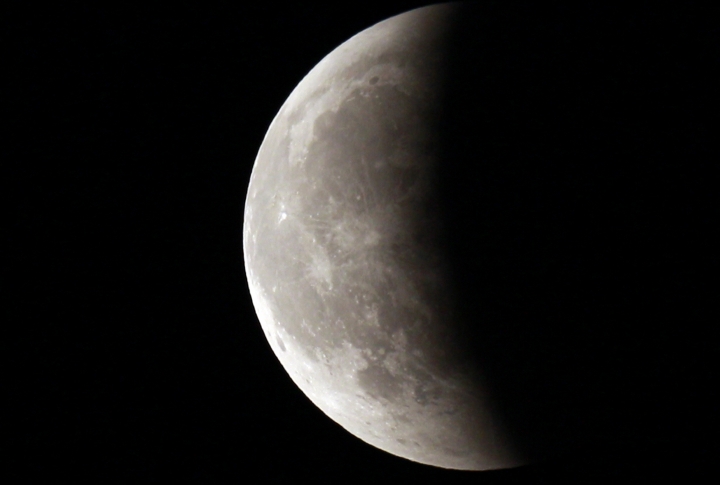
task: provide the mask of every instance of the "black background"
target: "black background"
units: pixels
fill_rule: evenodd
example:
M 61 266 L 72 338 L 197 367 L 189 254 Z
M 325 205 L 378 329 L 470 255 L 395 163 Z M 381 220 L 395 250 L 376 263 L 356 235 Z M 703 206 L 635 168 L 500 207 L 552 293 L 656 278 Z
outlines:
M 709 99 L 716 85 L 707 78 L 718 58 L 709 12 L 684 2 L 671 7 L 610 8 L 591 3 L 598 16 L 557 6 L 550 9 L 488 1 L 483 34 L 462 44 L 509 77 L 480 77 L 502 92 L 488 109 L 499 117 L 478 118 L 478 133 L 519 155 L 524 148 L 511 133 L 538 133 L 507 121 L 545 112 L 569 125 L 577 107 L 558 111 L 543 89 L 525 89 L 539 65 L 562 65 L 569 58 L 553 55 L 553 40 L 533 52 L 529 26 L 540 33 L 561 24 L 604 52 L 600 59 L 622 58 L 621 67 L 607 70 L 615 98 L 637 99 L 636 93 L 656 92 L 674 111 L 656 109 L 658 97 L 648 96 L 627 113 L 605 112 L 642 129 L 608 128 L 614 136 L 591 141 L 587 131 L 572 133 L 575 157 L 583 144 L 597 143 L 607 148 L 589 151 L 593 160 L 647 149 L 681 129 L 676 142 L 663 144 L 662 160 L 688 159 L 677 186 L 668 184 L 674 177 L 663 171 L 664 186 L 677 189 L 671 198 L 634 189 L 643 178 L 637 166 L 620 192 L 644 195 L 645 208 L 691 200 L 672 215 L 673 228 L 688 237 L 674 237 L 662 250 L 673 255 L 671 276 L 658 269 L 651 277 L 673 281 L 672 291 L 683 300 L 644 314 L 636 308 L 624 317 L 636 323 L 627 338 L 652 342 L 649 359 L 639 351 L 631 355 L 642 363 L 619 387 L 624 390 L 640 389 L 644 399 L 628 399 L 632 414 L 617 413 L 619 427 L 633 429 L 614 445 L 607 439 L 549 462 L 512 470 L 476 473 L 441 470 L 393 457 L 359 441 L 323 415 L 292 383 L 266 343 L 248 293 L 242 258 L 242 213 L 251 168 L 266 130 L 287 96 L 314 65 L 344 40 L 374 23 L 425 3 L 385 2 L 383 7 L 263 2 L 249 6 L 236 2 L 213 6 L 52 8 L 8 14 L 3 20 L 3 77 L 11 83 L 1 96 L 6 119 L 3 165 L 11 171 L 8 206 L 13 216 L 7 227 L 10 296 L 3 325 L 7 353 L 2 440 L 8 443 L 11 484 L 40 475 L 56 482 L 161 483 L 178 477 L 193 483 L 231 483 L 256 475 L 251 484 L 310 479 L 318 482 L 511 483 L 600 483 L 628 477 L 654 479 L 672 473 L 701 475 L 711 468 L 710 430 L 714 419 L 709 358 L 713 346 L 708 329 L 709 276 L 718 263 L 705 232 L 716 196 L 703 160 L 712 160 Z M 542 264 L 542 252 L 523 252 L 521 228 L 499 222 L 526 212 L 505 206 L 491 223 L 512 235 L 492 241 L 516 266 L 492 271 L 514 274 L 522 264 Z M 652 229 L 627 239 L 639 254 L 656 254 L 641 247 L 662 236 L 663 223 L 641 215 Z M 530 279 L 523 290 L 568 291 Z M 559 202 L 545 199 L 543 222 L 549 222 Z M 499 301 L 512 282 L 486 288 Z M 674 121 L 673 129 L 651 130 L 657 118 Z M 497 191 L 510 182 L 488 169 Z M 658 40 L 630 45 L 648 31 Z M 645 144 L 616 141 L 640 134 Z M 593 99 L 587 107 L 606 106 L 609 101 Z M 629 215 L 617 229 L 618 233 L 631 227 Z M 551 224 L 538 233 L 560 235 Z M 601 71 L 589 56 L 587 72 Z M 522 203 L 536 207 L 533 191 Z M 618 285 L 612 298 L 628 297 Z M 662 403 L 643 414 L 647 402 Z M 578 27 L 580 16 L 594 28 Z M 454 144 L 458 154 L 473 147 Z M 628 351 L 613 354 L 627 360 Z M 574 89 L 571 78 L 563 92 Z

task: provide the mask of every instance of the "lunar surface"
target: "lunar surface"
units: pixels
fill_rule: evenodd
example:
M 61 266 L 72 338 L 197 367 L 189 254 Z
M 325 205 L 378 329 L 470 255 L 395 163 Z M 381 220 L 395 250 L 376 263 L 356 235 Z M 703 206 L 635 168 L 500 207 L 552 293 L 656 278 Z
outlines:
M 299 84 L 274 119 L 260 149 L 251 178 L 244 216 L 244 249 L 247 275 L 254 305 L 270 345 L 295 383 L 321 410 L 355 436 L 383 450 L 414 461 L 447 468 L 483 470 L 521 464 L 493 413 L 479 375 L 465 364 L 454 342 L 454 303 L 442 250 L 442 221 L 435 206 L 434 175 L 439 156 L 433 128 L 438 118 L 444 35 L 454 7 L 431 6 L 393 17 L 357 34 L 322 60 Z
M 716 85 L 709 37 L 697 35 L 691 15 L 674 8 L 632 9 L 582 2 L 548 8 L 535 2 L 468 2 L 422 8 L 388 19 L 353 37 L 322 60 L 295 89 L 272 122 L 256 159 L 245 204 L 243 244 L 249 289 L 268 342 L 293 381 L 321 410 L 355 436 L 376 447 L 410 460 L 446 468 L 485 470 L 582 455 L 608 463 L 616 456 L 675 443 L 684 450 L 693 443 L 699 426 L 688 424 L 706 392 L 704 346 L 716 299 L 707 283 L 715 277 L 714 208 L 717 147 L 707 120 Z M 685 429 L 674 440 L 668 429 Z

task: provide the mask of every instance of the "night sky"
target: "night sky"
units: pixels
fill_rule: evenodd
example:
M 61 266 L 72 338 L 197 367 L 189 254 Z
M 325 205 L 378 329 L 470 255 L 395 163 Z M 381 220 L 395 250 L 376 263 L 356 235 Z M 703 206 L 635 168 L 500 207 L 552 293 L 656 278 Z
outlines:
M 2 108 L 9 123 L 4 132 L 2 165 L 10 170 L 8 200 L 12 215 L 4 237 L 10 240 L 7 298 L 3 316 L 5 370 L 2 439 L 9 444 L 10 484 L 41 475 L 47 483 L 168 483 L 179 478 L 192 483 L 284 483 L 312 478 L 317 483 L 602 483 L 625 478 L 653 480 L 671 473 L 699 475 L 711 466 L 710 428 L 715 418 L 708 388 L 715 378 L 710 368 L 709 296 L 697 292 L 718 260 L 702 229 L 714 218 L 708 207 L 718 199 L 699 158 L 710 158 L 710 123 L 702 122 L 714 83 L 704 77 L 718 61 L 717 37 L 705 12 L 684 1 L 674 9 L 634 10 L 620 25 L 666 31 L 677 51 L 668 54 L 688 63 L 668 68 L 668 83 L 682 92 L 694 92 L 702 107 L 694 111 L 671 97 L 662 101 L 690 118 L 676 121 L 683 130 L 672 154 L 689 153 L 682 194 L 699 196 L 686 207 L 702 206 L 703 213 L 683 226 L 689 239 L 675 241 L 678 254 L 694 254 L 692 262 L 676 262 L 675 271 L 700 263 L 705 270 L 679 272 L 692 302 L 684 313 L 678 304 L 669 309 L 673 330 L 663 333 L 665 322 L 658 313 L 630 332 L 633 339 L 656 335 L 652 359 L 667 355 L 668 363 L 658 370 L 651 359 L 642 369 L 652 374 L 642 390 L 664 404 L 650 411 L 629 442 L 574 451 L 557 460 L 513 470 L 473 473 L 436 469 L 391 456 L 358 440 L 326 417 L 293 384 L 268 346 L 250 300 L 242 256 L 242 216 L 251 168 L 267 128 L 287 96 L 314 65 L 346 39 L 381 20 L 427 2 L 384 2 L 382 7 L 347 4 L 285 3 L 267 1 L 248 6 L 240 2 L 188 7 L 57 7 L 3 16 L 3 78 L 11 84 L 2 94 Z M 539 9 L 488 1 L 490 14 L 505 22 L 517 15 L 533 18 Z M 537 24 L 564 16 L 562 7 L 539 16 Z M 499 33 L 497 47 L 512 50 L 512 35 Z

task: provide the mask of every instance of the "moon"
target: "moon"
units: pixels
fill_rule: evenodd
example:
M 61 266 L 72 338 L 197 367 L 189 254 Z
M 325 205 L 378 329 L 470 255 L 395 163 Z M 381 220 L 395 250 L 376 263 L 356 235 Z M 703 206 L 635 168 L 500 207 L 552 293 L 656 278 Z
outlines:
M 385 20 L 349 39 L 321 61 L 293 91 L 273 121 L 260 148 L 251 177 L 244 214 L 244 248 L 246 272 L 254 306 L 271 347 L 296 385 L 327 415 L 358 438 L 392 454 L 425 464 L 454 469 L 483 470 L 515 466 L 522 463 L 492 410 L 491 400 L 484 390 L 481 376 L 464 362 L 457 341 L 452 285 L 443 250 L 443 222 L 437 207 L 436 173 L 439 157 L 434 125 L 438 122 L 446 34 L 455 6 L 441 5 L 417 9 Z

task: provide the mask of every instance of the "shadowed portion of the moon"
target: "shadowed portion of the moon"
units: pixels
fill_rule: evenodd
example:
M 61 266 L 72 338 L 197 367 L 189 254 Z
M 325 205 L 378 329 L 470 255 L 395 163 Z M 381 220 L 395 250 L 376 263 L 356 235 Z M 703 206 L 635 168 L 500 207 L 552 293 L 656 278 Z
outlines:
M 699 381 L 705 370 L 687 354 L 701 354 L 709 307 L 710 215 L 713 193 L 709 186 L 713 150 L 706 124 L 712 67 L 698 53 L 707 52 L 706 39 L 696 38 L 681 11 L 615 9 L 599 4 L 551 6 L 523 3 L 483 2 L 467 8 L 456 23 L 449 53 L 442 137 L 443 169 L 439 172 L 449 255 L 453 262 L 455 292 L 462 303 L 464 339 L 487 380 L 515 443 L 531 456 L 550 456 L 561 451 L 647 446 L 676 446 L 677 423 L 697 409 Z
M 617 447 L 641 436 L 658 437 L 657 423 L 673 412 L 661 390 L 683 393 L 677 377 L 691 367 L 667 355 L 685 344 L 709 303 L 702 260 L 709 257 L 707 213 L 711 191 L 701 183 L 707 171 L 707 129 L 701 120 L 702 66 L 687 48 L 677 51 L 678 38 L 661 36 L 665 21 L 593 7 L 539 7 L 532 3 L 484 2 L 468 6 L 421 9 L 383 22 L 348 41 L 323 60 L 298 86 L 271 124 L 254 167 L 245 210 L 244 242 L 246 269 L 253 300 L 270 345 L 294 381 L 325 413 L 363 440 L 405 458 L 448 468 L 487 469 L 513 466 L 575 450 Z

